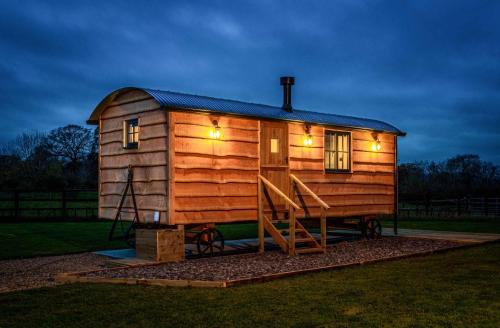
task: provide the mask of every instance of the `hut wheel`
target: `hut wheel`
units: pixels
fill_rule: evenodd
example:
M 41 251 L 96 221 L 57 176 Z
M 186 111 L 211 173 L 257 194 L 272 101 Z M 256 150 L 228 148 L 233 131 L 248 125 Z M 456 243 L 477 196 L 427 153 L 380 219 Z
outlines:
M 380 238 L 382 233 L 382 228 L 379 220 L 375 219 L 370 219 L 365 223 L 366 225 L 366 237 L 369 239 L 373 239 Z
M 224 240 L 223 236 L 221 232 L 215 228 L 210 227 L 203 230 L 197 235 L 197 246 L 198 254 L 203 255 L 208 255 L 212 256 L 218 254 L 216 253 L 222 254 L 224 247 Z

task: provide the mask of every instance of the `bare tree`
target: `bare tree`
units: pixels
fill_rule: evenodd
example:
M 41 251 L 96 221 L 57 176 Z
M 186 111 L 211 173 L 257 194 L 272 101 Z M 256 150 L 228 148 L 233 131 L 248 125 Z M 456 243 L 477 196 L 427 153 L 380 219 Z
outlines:
M 37 131 L 32 131 L 27 133 L 23 133 L 15 139 L 14 154 L 23 160 L 25 160 L 33 156 L 37 148 L 42 145 L 45 141 L 46 136 L 44 133 Z
M 38 131 L 32 131 L 28 132 L 25 132 L 19 135 L 14 139 L 4 144 L 0 148 L 0 154 L 5 155 L 16 156 L 22 160 L 26 160 L 30 158 L 35 153 L 36 149 L 40 146 L 45 142 L 46 134 Z
M 57 157 L 62 160 L 69 162 L 72 168 L 75 170 L 80 162 L 86 158 L 91 149 L 93 140 L 93 135 L 91 130 L 77 125 L 67 125 L 67 126 L 55 129 L 50 132 L 47 137 L 47 148 L 52 155 Z

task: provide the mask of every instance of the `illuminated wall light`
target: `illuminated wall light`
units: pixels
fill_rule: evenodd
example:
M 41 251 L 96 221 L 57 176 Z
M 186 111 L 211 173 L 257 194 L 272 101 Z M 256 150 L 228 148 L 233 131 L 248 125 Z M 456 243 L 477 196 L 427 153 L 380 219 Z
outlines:
M 210 130 L 209 134 L 211 139 L 220 139 L 221 137 L 221 133 L 219 125 L 217 120 L 215 120 L 212 122 L 213 126 Z
M 312 137 L 310 134 L 308 134 L 304 136 L 304 145 L 307 146 L 311 146 L 313 142 Z
M 379 139 L 377 137 L 377 139 L 373 141 L 371 147 L 372 151 L 380 151 L 381 149 L 381 144 Z
M 306 125 L 305 128 L 304 143 L 305 146 L 311 146 L 313 144 L 313 140 L 312 136 L 310 132 L 310 125 Z

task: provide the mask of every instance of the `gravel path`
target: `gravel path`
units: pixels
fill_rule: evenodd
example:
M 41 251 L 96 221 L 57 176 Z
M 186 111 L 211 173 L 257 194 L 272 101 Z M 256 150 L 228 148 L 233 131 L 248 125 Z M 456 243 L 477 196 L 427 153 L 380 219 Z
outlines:
M 0 293 L 26 289 L 43 287 L 56 285 L 55 277 L 57 273 L 65 272 L 97 270 L 106 267 L 107 258 L 90 253 L 56 256 L 38 257 L 34 258 L 10 260 L 4 260 L 0 261 Z
M 315 254 L 290 257 L 279 251 L 273 251 L 260 255 L 256 253 L 190 260 L 178 263 L 170 263 L 153 266 L 134 267 L 115 270 L 108 270 L 86 274 L 90 277 L 125 278 L 168 279 L 207 280 L 230 280 L 257 277 L 267 274 L 299 270 L 327 266 L 354 263 L 382 258 L 413 254 L 459 246 L 464 244 L 456 242 L 395 237 L 386 237 L 380 239 L 367 241 L 363 240 L 351 242 L 343 242 L 328 246 L 326 254 Z

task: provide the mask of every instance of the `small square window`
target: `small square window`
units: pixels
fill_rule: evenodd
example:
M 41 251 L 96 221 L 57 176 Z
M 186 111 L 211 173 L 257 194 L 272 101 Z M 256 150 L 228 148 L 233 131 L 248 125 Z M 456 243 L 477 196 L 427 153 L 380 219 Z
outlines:
M 123 147 L 127 149 L 136 149 L 138 148 L 139 138 L 139 130 L 138 119 L 130 119 L 132 120 L 127 120 L 123 122 Z

